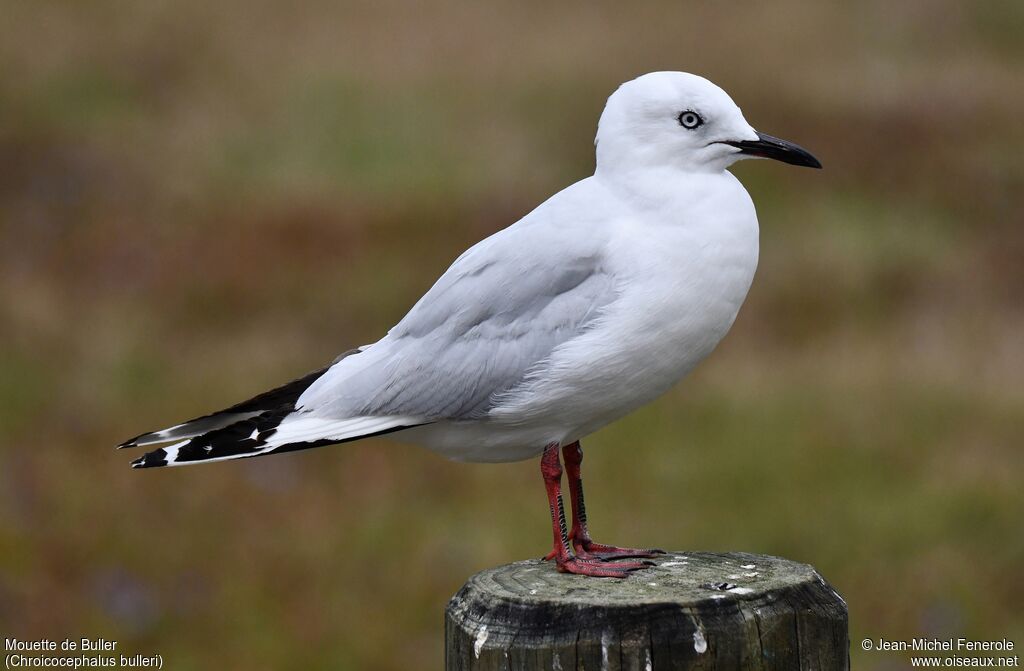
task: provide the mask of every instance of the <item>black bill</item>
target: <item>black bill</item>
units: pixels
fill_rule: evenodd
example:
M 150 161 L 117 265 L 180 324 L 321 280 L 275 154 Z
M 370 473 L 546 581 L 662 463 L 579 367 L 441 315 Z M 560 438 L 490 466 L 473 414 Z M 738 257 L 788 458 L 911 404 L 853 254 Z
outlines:
M 795 144 L 757 131 L 758 141 L 728 141 L 724 143 L 740 149 L 743 154 L 777 160 L 794 165 L 821 169 L 822 165 L 810 152 Z

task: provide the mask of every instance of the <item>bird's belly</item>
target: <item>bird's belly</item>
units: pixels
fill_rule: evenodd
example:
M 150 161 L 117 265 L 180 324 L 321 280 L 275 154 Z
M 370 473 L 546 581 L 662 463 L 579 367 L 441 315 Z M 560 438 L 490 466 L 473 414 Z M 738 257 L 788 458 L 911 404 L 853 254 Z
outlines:
M 496 463 L 518 461 L 538 456 L 548 444 L 563 442 L 565 433 L 564 427 L 539 421 L 513 425 L 487 418 L 473 420 L 443 421 L 406 430 L 390 435 L 392 439 L 422 446 L 455 461 Z

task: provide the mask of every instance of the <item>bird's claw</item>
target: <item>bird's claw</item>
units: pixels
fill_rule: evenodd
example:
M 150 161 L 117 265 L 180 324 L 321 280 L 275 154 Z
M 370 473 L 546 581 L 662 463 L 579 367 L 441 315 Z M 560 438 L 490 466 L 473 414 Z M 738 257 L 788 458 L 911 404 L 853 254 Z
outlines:
M 642 558 L 665 553 L 661 551 L 655 551 L 628 549 L 631 553 L 620 554 L 610 553 L 595 554 L 586 552 L 577 548 L 575 557 L 581 561 L 595 563 L 614 563 L 614 566 L 628 570 L 637 570 L 656 566 L 654 562 L 648 560 L 640 561 L 622 561 L 631 558 Z M 553 550 L 543 557 L 542 561 L 557 559 L 557 552 Z M 641 553 L 647 554 L 633 554 L 632 552 Z
M 632 562 L 610 563 L 599 560 L 590 560 L 577 557 L 571 557 L 565 560 L 557 561 L 556 566 L 559 572 L 595 577 L 625 578 L 634 571 L 647 568 L 646 562 Z
M 607 545 L 587 540 L 573 543 L 577 556 L 585 558 L 593 558 L 608 561 L 629 558 L 650 558 L 666 554 L 664 550 L 653 548 L 632 548 Z M 653 566 L 652 562 L 645 563 Z

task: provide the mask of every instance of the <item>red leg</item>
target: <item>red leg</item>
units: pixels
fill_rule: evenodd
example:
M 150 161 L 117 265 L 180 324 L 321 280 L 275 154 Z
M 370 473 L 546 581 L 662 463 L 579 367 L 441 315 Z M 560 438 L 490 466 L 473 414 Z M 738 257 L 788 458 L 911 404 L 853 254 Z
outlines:
M 626 566 L 604 563 L 595 559 L 585 559 L 573 556 L 570 551 L 563 506 L 560 492 L 562 469 L 559 459 L 557 443 L 546 447 L 541 460 L 541 470 L 544 480 L 548 498 L 552 521 L 553 539 L 553 551 L 547 558 L 554 558 L 558 571 L 589 576 L 625 578 L 633 570 L 640 567 Z
M 662 550 L 651 548 L 646 549 L 617 547 L 594 542 L 589 536 L 581 477 L 582 449 L 578 441 L 563 447 L 563 454 L 565 461 L 573 515 L 572 527 L 568 537 L 572 542 L 577 557 L 584 558 L 610 559 L 619 558 L 641 558 L 664 554 Z

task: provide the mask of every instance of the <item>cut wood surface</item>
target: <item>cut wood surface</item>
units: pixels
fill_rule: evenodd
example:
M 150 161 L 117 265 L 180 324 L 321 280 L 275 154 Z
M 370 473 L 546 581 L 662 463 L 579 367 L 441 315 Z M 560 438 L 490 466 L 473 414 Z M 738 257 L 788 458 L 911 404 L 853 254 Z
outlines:
M 737 553 L 673 552 L 655 559 L 655 566 L 632 574 L 627 579 L 595 578 L 558 573 L 551 562 L 528 560 L 489 569 L 474 575 L 450 601 L 446 610 L 446 668 L 450 671 L 560 670 L 611 671 L 622 669 L 645 671 L 688 669 L 724 670 L 811 669 L 822 671 L 848 669 L 848 621 L 845 601 L 811 566 L 771 556 Z

